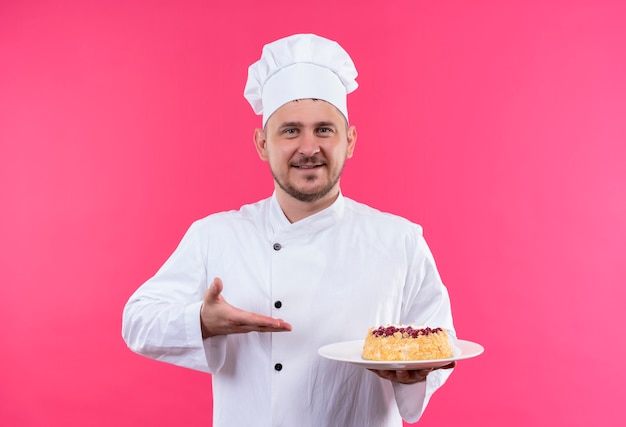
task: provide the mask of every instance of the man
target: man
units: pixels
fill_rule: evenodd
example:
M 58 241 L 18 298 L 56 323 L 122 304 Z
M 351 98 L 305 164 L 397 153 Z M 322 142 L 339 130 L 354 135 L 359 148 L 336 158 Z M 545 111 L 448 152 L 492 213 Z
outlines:
M 454 337 L 449 298 L 418 225 L 348 199 L 340 192 L 340 177 L 346 160 L 353 156 L 357 136 L 355 127 L 349 125 L 345 96 L 356 88 L 356 70 L 350 57 L 337 43 L 311 34 L 291 36 L 266 45 L 260 60 L 250 67 L 245 95 L 257 114 L 263 114 L 263 129 L 255 129 L 254 138 L 259 157 L 268 163 L 276 185 L 273 196 L 235 211 L 213 214 L 194 223 L 163 267 L 131 296 L 124 311 L 123 335 L 131 350 L 156 359 L 213 374 L 214 426 L 333 426 L 337 427 L 402 426 L 402 418 L 412 423 L 420 417 L 434 391 L 444 383 L 452 370 L 374 371 L 320 357 L 317 349 L 327 344 L 364 338 L 369 327 L 390 324 L 414 324 L 445 328 Z

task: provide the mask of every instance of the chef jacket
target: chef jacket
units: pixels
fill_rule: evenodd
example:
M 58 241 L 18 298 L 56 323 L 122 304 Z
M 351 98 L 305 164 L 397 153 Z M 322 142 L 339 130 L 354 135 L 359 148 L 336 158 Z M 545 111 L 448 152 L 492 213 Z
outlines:
M 398 216 L 384 213 L 340 195 L 329 208 L 291 224 L 282 211 L 275 196 L 233 211 L 214 214 L 193 223 L 175 251 L 158 272 L 133 294 L 124 309 L 123 336 L 132 351 L 155 359 L 212 374 L 214 407 L 213 427 L 247 426 L 360 427 L 402 426 L 402 418 L 411 423 L 419 419 L 434 391 L 445 382 L 452 370 L 437 370 L 430 373 L 426 381 L 411 385 L 392 383 L 359 366 L 323 358 L 317 353 L 320 347 L 337 342 L 364 339 L 369 327 L 390 324 L 409 324 L 442 327 L 455 337 L 448 293 L 441 280 L 420 226 Z M 283 319 L 292 325 L 291 332 L 233 334 L 202 339 L 199 315 L 204 293 L 215 277 L 221 277 L 224 287 L 222 295 L 229 304 L 244 310 Z

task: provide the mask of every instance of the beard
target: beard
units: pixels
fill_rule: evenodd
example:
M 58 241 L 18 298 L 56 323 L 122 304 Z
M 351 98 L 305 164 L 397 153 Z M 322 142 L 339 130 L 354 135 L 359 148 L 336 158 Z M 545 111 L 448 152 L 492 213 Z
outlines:
M 295 199 L 304 202 L 313 202 L 321 199 L 329 193 L 336 185 L 339 181 L 343 170 L 343 164 L 336 175 L 330 177 L 329 181 L 322 187 L 314 191 L 305 192 L 298 189 L 291 183 L 287 181 L 282 181 L 272 169 L 272 173 L 274 180 L 283 191 Z M 309 163 L 317 163 L 318 159 L 314 156 L 309 158 L 303 158 L 298 161 L 297 165 L 303 165 Z M 312 180 L 316 178 L 312 175 L 308 179 Z

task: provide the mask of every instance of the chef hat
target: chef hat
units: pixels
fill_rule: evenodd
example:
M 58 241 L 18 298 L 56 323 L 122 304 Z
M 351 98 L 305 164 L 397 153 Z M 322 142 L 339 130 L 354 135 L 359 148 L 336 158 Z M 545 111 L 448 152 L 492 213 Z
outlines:
M 348 120 L 346 95 L 355 90 L 358 85 L 355 80 L 357 72 L 353 62 L 347 52 L 336 42 L 311 34 L 297 34 L 277 40 L 264 46 L 260 59 L 249 67 L 248 78 L 243 96 L 248 100 L 256 114 L 263 114 L 263 127 L 274 112 L 287 102 L 298 99 L 314 98 L 329 102 L 341 111 Z

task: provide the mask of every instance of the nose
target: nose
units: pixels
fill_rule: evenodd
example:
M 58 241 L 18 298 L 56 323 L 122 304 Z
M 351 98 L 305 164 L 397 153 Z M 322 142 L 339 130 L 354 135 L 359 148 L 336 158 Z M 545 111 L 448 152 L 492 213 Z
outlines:
M 300 139 L 300 144 L 298 148 L 298 152 L 303 155 L 308 157 L 314 155 L 320 151 L 320 147 L 318 138 L 311 132 L 305 132 Z

